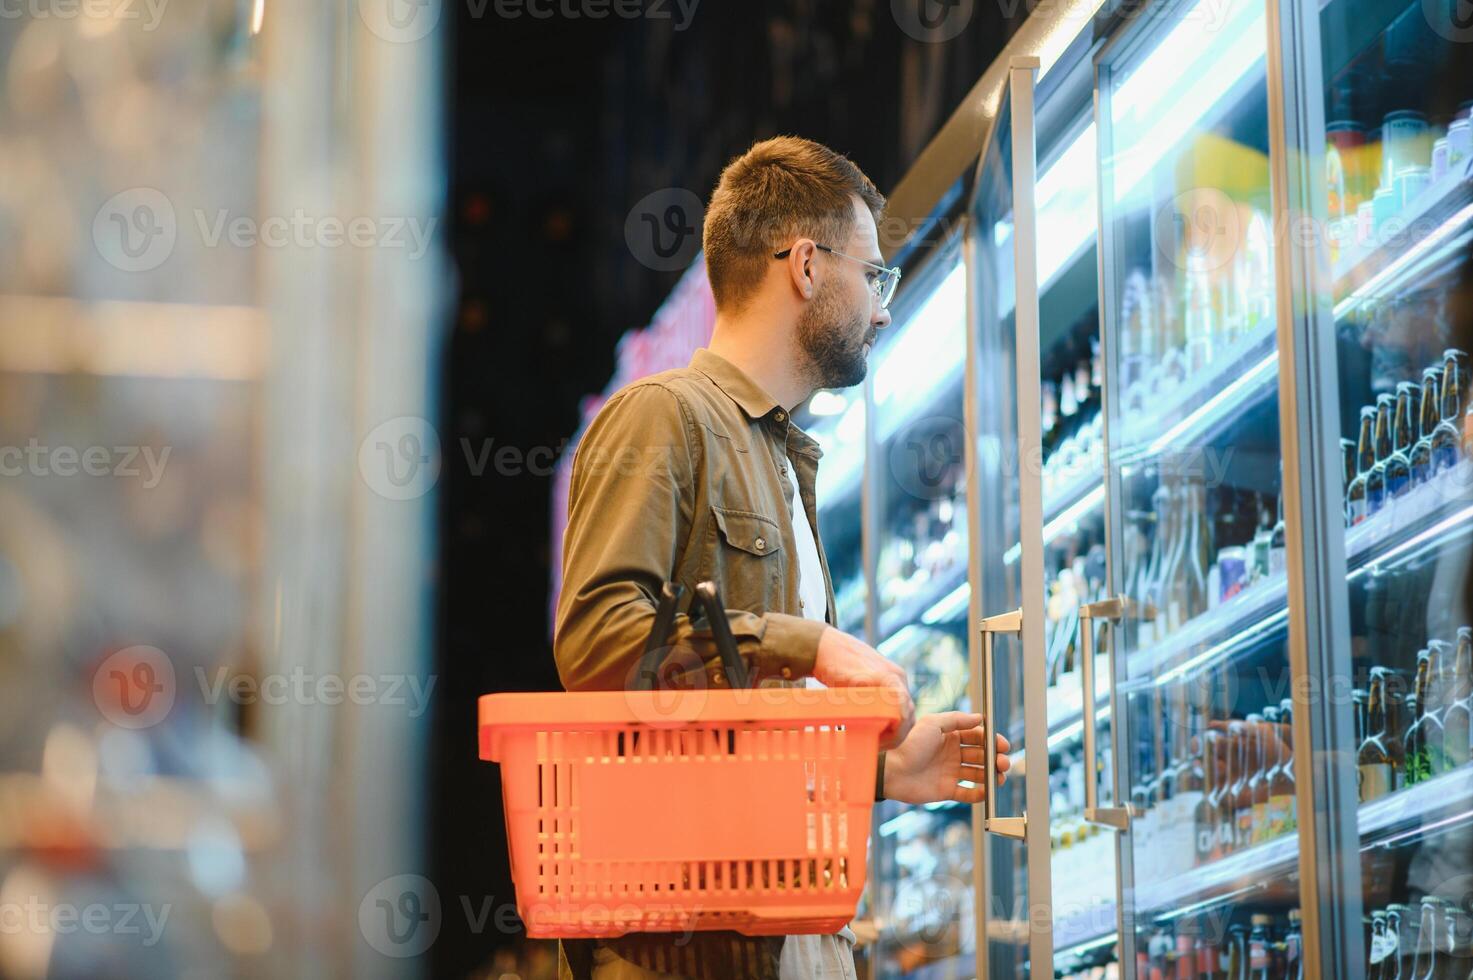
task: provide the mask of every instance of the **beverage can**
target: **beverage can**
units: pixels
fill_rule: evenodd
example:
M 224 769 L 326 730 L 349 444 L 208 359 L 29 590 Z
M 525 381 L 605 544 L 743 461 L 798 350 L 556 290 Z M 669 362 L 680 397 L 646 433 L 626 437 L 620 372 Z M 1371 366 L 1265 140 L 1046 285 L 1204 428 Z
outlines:
M 1412 165 L 1430 166 L 1431 142 L 1428 138 L 1429 129 L 1426 117 L 1423 113 L 1413 110 L 1398 110 L 1388 114 L 1383 121 L 1383 147 L 1382 178 L 1383 186 L 1390 185 L 1403 168 Z
M 1364 246 L 1373 240 L 1375 231 L 1374 208 L 1373 202 L 1368 200 L 1363 202 L 1357 207 L 1356 218 L 1355 240 L 1357 245 Z
M 1400 209 L 1405 210 L 1416 200 L 1419 195 L 1429 187 L 1432 181 L 1430 167 L 1422 165 L 1409 165 L 1401 169 L 1397 176 L 1396 189 L 1396 199 Z
M 1430 169 L 1431 181 L 1435 183 L 1443 179 L 1450 170 L 1450 145 L 1447 137 L 1441 137 L 1434 143 L 1432 153 L 1432 160 Z
M 1219 601 L 1226 601 L 1239 593 L 1246 587 L 1248 578 L 1247 556 L 1246 551 L 1242 546 L 1230 546 L 1219 550 L 1217 564 L 1219 583 Z
M 1397 195 L 1393 184 L 1387 183 L 1376 190 L 1373 196 L 1373 229 L 1372 238 L 1376 238 L 1385 226 L 1397 213 Z
M 1445 138 L 1448 149 L 1448 161 L 1449 169 L 1459 169 L 1473 154 L 1473 122 L 1464 117 L 1453 122 L 1449 127 Z

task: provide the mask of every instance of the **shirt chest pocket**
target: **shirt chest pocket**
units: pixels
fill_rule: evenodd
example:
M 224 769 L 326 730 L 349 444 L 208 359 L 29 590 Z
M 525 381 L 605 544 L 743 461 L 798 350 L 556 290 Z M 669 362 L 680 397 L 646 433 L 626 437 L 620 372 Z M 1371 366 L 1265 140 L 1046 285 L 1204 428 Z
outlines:
M 780 528 L 774 519 L 749 511 L 712 506 L 714 532 L 717 539 L 714 557 L 717 580 L 721 586 L 724 602 L 730 608 L 760 613 L 782 610 L 784 561 Z

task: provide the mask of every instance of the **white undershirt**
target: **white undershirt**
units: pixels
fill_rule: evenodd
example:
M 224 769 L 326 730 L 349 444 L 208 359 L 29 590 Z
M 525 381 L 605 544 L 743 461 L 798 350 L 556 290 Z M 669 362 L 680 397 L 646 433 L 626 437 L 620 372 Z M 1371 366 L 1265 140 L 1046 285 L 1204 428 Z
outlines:
M 827 592 L 815 534 L 811 526 L 795 483 L 792 487 L 793 526 L 799 569 L 799 592 L 803 617 L 808 619 L 823 622 L 827 620 Z

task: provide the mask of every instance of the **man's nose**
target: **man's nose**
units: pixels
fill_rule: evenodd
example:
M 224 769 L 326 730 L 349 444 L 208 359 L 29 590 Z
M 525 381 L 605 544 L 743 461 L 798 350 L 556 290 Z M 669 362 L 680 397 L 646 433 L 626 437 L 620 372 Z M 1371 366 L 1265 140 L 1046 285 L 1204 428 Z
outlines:
M 889 326 L 891 322 L 891 315 L 888 308 L 880 308 L 876 313 L 872 321 L 874 327 L 878 330 Z

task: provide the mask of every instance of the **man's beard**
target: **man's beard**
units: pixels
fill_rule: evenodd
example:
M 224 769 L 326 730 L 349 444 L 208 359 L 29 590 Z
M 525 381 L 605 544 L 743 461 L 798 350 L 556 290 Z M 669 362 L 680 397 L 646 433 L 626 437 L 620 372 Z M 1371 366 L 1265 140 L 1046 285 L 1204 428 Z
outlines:
M 828 290 L 821 290 L 819 295 L 801 312 L 797 325 L 797 339 L 800 350 L 808 359 L 810 376 L 815 388 L 847 388 L 861 383 L 867 374 L 867 358 L 863 348 L 866 342 L 873 343 L 874 335 L 865 329 L 865 317 L 858 314 L 846 317 Z

